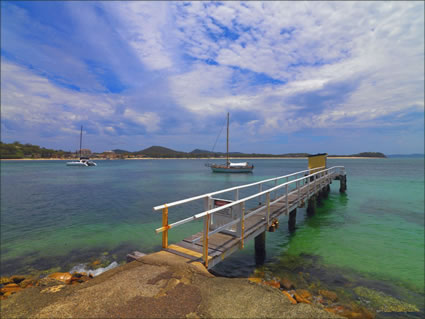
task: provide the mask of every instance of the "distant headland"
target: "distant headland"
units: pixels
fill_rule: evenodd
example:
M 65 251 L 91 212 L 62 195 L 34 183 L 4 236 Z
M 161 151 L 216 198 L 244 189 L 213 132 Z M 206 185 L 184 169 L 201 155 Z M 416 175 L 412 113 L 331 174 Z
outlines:
M 222 152 L 212 152 L 200 149 L 196 149 L 190 152 L 183 152 L 160 146 L 152 146 L 142 150 L 133 152 L 120 149 L 116 149 L 99 153 L 93 153 L 88 149 L 82 149 L 82 155 L 89 156 L 95 159 L 125 159 L 148 158 L 199 158 L 223 158 L 227 155 Z M 67 159 L 79 157 L 79 152 L 74 152 L 59 150 L 49 149 L 35 145 L 29 144 L 22 144 L 18 142 L 10 143 L 6 143 L 0 142 L 0 159 Z M 305 158 L 312 154 L 306 153 L 291 153 L 273 154 L 253 153 L 232 152 L 228 153 L 231 158 Z M 378 152 L 362 152 L 357 154 L 345 155 L 327 155 L 331 158 L 387 158 L 385 154 Z

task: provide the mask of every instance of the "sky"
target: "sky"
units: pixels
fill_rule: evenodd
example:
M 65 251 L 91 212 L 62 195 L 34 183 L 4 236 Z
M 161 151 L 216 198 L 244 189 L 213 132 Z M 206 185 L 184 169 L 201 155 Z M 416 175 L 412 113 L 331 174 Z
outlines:
M 1 140 L 8 143 L 16 141 L 52 148 L 75 151 L 79 146 L 79 130 L 83 126 L 83 147 L 98 152 L 114 149 L 137 151 L 153 145 L 159 145 L 181 151 L 197 149 L 211 150 L 219 135 L 215 151 L 225 151 L 225 115 L 230 112 L 230 150 L 236 152 L 282 154 L 298 152 L 340 154 L 352 154 L 365 151 L 375 151 L 391 154 L 424 153 L 424 2 L 391 2 L 385 1 L 295 2 L 179 2 L 67 1 L 41 2 L 1 1 Z

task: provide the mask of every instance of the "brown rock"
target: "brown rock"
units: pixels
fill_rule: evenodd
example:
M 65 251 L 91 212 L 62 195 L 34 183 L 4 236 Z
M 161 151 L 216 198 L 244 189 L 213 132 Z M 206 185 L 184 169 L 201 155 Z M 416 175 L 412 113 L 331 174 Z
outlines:
M 24 280 L 25 280 L 25 276 L 20 276 L 16 275 L 11 277 L 10 276 L 10 280 L 17 284 L 18 284 Z
M 22 288 L 18 286 L 16 287 L 4 287 L 0 289 L 0 290 L 5 296 L 9 296 L 11 294 L 18 292 L 23 289 L 24 288 Z
M 333 302 L 337 301 L 338 299 L 337 295 L 334 292 L 326 290 L 320 290 L 318 291 L 320 295 L 332 301 Z
M 72 279 L 72 275 L 68 272 L 67 273 L 63 273 L 57 272 L 59 273 L 54 273 L 49 275 L 48 277 L 54 279 L 58 281 L 60 281 L 66 284 L 70 284 Z
M 284 291 L 281 292 L 289 299 L 292 304 L 297 304 L 297 302 L 288 292 Z
M 284 278 L 280 280 L 280 284 L 281 288 L 288 289 L 286 290 L 295 289 L 295 285 L 288 279 Z
M 91 279 L 91 277 L 82 275 L 83 276 L 77 277 L 72 277 L 72 283 L 76 282 L 78 283 L 82 283 Z
M 94 266 L 99 265 L 101 263 L 100 260 L 96 260 L 94 261 L 93 261 L 91 265 Z
M 271 281 L 265 281 L 264 284 L 275 288 L 280 288 L 280 283 L 278 281 L 274 280 L 269 280 Z
M 20 287 L 15 283 L 10 283 L 6 285 L 3 287 L 5 288 Z
M 296 292 L 295 291 L 294 296 L 295 300 L 300 303 L 304 303 L 311 304 L 311 302 L 307 299 L 303 297 Z
M 0 284 L 7 284 L 13 282 L 13 281 L 9 279 L 11 278 L 6 277 L 1 277 L 0 280 Z
M 23 288 L 26 288 L 34 286 L 35 282 L 35 280 L 30 279 L 26 279 L 21 282 L 20 282 L 19 286 Z
M 328 311 L 328 312 L 343 316 L 344 317 L 351 319 L 372 319 L 374 318 L 374 314 L 370 313 L 368 310 L 361 308 L 354 310 L 348 307 L 344 306 L 336 306 L 334 307 L 324 308 L 324 310 Z
M 311 293 L 308 290 L 304 289 L 298 289 L 297 288 L 296 293 L 303 298 L 307 299 L 311 299 L 312 297 Z
M 3 300 L 7 299 L 7 296 L 3 295 L 0 295 L 0 300 Z
M 260 278 L 259 278 L 252 277 L 248 278 L 248 280 L 254 283 L 261 283 L 262 281 L 262 279 Z

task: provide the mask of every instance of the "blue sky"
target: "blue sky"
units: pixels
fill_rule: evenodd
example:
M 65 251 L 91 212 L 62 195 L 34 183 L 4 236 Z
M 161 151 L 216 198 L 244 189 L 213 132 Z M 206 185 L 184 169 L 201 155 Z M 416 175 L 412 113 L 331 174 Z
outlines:
M 3 142 L 17 141 L 66 150 L 78 149 L 80 125 L 84 126 L 84 146 L 98 152 L 118 148 L 135 151 L 155 144 L 187 152 L 197 148 L 210 150 L 229 112 L 231 116 L 230 147 L 232 151 L 280 154 L 294 152 L 349 154 L 364 151 L 379 151 L 387 153 L 424 153 L 424 2 L 136 2 L 111 1 L 75 2 L 32 2 L 1 1 L 1 138 Z M 222 135 L 215 149 L 225 151 L 225 136 Z

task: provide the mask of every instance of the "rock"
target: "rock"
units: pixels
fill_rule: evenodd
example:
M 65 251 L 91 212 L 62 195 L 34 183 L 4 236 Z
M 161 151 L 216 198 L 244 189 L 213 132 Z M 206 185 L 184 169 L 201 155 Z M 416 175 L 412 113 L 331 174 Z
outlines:
M 74 282 L 78 283 L 82 283 L 87 281 L 91 279 L 91 277 L 85 275 L 81 275 L 83 276 L 77 277 L 73 276 L 71 282 L 72 280 L 72 285 Z
M 320 295 L 332 301 L 333 302 L 337 301 L 338 299 L 337 295 L 334 292 L 326 290 L 320 290 L 318 291 Z
M 134 251 L 132 252 L 128 254 L 127 253 L 126 259 L 127 263 L 138 259 L 139 258 L 140 258 L 146 255 L 147 254 L 142 253 L 138 251 Z
M 278 281 L 274 280 L 268 280 L 270 281 L 265 281 L 264 284 L 275 288 L 280 288 L 280 283 Z
M 3 287 L 5 288 L 20 287 L 15 283 L 11 283 L 6 285 Z
M 72 279 L 72 275 L 69 272 L 63 273 L 58 272 L 56 273 L 51 274 L 47 277 L 58 281 L 60 281 L 66 284 L 70 284 Z
M 340 306 L 325 308 L 323 309 L 325 310 L 331 313 L 332 313 L 351 319 L 372 319 L 376 316 L 375 315 L 369 311 L 367 309 L 358 307 L 359 308 L 353 309 L 349 307 L 344 306 L 340 305 Z
M 46 288 L 40 291 L 40 293 L 54 293 L 58 292 L 66 286 L 64 285 L 56 285 L 58 286 L 54 286 Z
M 101 264 L 101 261 L 100 260 L 96 260 L 91 263 L 92 266 L 96 266 Z
M 18 284 L 24 280 L 25 280 L 25 276 L 20 276 L 16 275 L 11 277 L 10 276 L 10 280 L 17 284 Z
M 15 284 L 10 284 L 8 285 L 4 287 L 0 289 L 0 292 L 4 294 L 2 295 L 9 296 L 11 294 L 21 291 L 23 288 L 20 287 Z M 14 286 L 10 286 L 9 285 L 16 285 Z
M 284 278 L 280 280 L 280 284 L 281 288 L 288 289 L 286 290 L 295 289 L 295 285 L 288 279 L 286 278 Z
M 301 296 L 296 292 L 295 291 L 294 296 L 295 300 L 300 303 L 304 303 L 311 304 L 311 302 L 307 299 Z
M 7 299 L 7 296 L 3 295 L 0 295 L 0 300 L 3 300 Z
M 307 299 L 311 299 L 312 297 L 311 293 L 308 290 L 304 289 L 297 289 L 295 292 L 300 296 L 303 298 Z
M 255 283 L 261 283 L 262 281 L 262 279 L 260 278 L 251 277 L 247 279 L 250 280 L 248 281 Z
M 288 292 L 284 291 L 281 292 L 289 299 L 292 304 L 297 304 L 297 302 Z
M 31 279 L 26 279 L 21 282 L 20 282 L 19 286 L 23 288 L 26 288 L 34 286 L 35 282 L 35 280 Z
M 7 284 L 12 282 L 12 280 L 8 277 L 1 277 L 0 280 L 0 284 Z
M 370 301 L 370 306 L 378 311 L 385 312 L 419 312 L 419 310 L 416 306 L 399 300 L 385 294 L 379 291 L 378 291 L 364 287 L 359 286 L 359 287 L 354 288 L 354 292 L 359 296 L 364 298 Z

